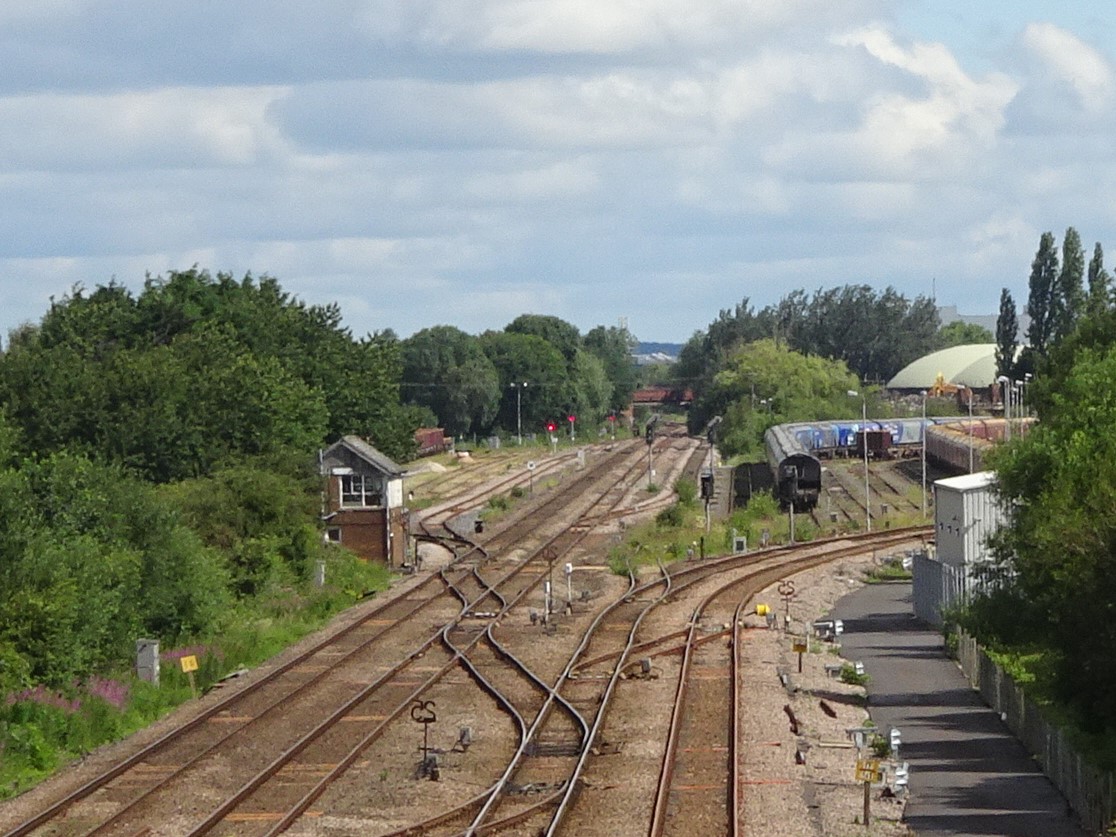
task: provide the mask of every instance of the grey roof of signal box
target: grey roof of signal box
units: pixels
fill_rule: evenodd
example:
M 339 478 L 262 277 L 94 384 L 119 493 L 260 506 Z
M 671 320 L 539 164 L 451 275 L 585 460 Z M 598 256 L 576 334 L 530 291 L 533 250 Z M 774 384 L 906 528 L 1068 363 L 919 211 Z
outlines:
M 363 439 L 354 435 L 347 435 L 329 447 L 326 452 L 327 454 L 339 446 L 345 446 L 361 458 L 386 475 L 393 477 L 402 476 L 404 472 L 403 468 Z

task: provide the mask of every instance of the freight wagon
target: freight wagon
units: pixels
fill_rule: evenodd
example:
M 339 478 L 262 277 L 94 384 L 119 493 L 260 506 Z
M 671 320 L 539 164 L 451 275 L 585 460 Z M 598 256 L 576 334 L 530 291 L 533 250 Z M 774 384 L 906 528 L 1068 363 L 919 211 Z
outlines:
M 944 467 L 957 473 L 979 472 L 986 469 L 985 456 L 995 444 L 1004 440 L 1007 433 L 1007 420 L 1000 418 L 969 419 L 929 427 L 927 431 L 926 456 Z M 1011 432 L 1025 435 L 1034 423 L 1034 418 L 1011 419 Z
M 443 428 L 421 428 L 415 431 L 414 436 L 417 448 L 417 455 L 423 457 L 451 450 L 453 446 L 453 438 L 445 436 Z

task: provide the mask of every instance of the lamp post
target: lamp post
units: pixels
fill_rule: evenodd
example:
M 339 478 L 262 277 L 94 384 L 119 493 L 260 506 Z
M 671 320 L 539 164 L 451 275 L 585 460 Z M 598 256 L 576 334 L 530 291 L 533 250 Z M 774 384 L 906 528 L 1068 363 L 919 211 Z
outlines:
M 864 468 L 865 492 L 866 531 L 871 532 L 870 490 L 869 481 L 868 454 L 867 422 L 866 401 L 866 395 L 862 395 L 856 390 L 848 390 L 847 393 L 850 397 L 861 397 L 862 403 L 862 425 L 861 438 L 863 450 Z
M 1027 395 L 1027 389 L 1033 377 L 1031 373 L 1025 373 L 1023 380 L 1019 382 L 1020 388 L 1020 415 L 1023 419 L 1029 417 L 1031 412 Z M 1027 428 L 1025 423 L 1022 423 L 1020 429 L 1021 438 L 1024 438 Z
M 921 508 L 923 520 L 926 516 L 926 422 L 927 390 L 921 391 L 922 401 L 922 415 L 921 434 L 922 438 L 921 453 Z
M 522 390 L 529 384 L 526 382 L 512 382 L 509 387 L 515 389 L 517 398 L 517 433 L 518 445 L 522 446 L 521 402 L 521 396 Z
M 969 421 L 968 426 L 969 442 L 968 446 L 969 466 L 969 473 L 972 474 L 974 470 L 973 430 L 973 391 L 971 387 L 967 389 L 968 393 L 968 403 Z
M 997 378 L 997 382 L 1001 387 L 1001 398 L 1004 412 L 1005 424 L 1005 440 L 1009 441 L 1011 437 L 1011 399 L 1012 381 L 1006 376 L 1002 375 Z

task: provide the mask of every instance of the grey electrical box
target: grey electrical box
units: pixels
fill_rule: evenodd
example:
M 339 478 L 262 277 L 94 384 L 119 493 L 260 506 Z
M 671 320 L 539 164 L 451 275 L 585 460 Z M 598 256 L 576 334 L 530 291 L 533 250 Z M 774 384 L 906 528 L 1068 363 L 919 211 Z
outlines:
M 138 639 L 136 643 L 136 669 L 137 677 L 141 680 L 155 685 L 159 685 L 159 644 L 157 640 L 151 639 Z

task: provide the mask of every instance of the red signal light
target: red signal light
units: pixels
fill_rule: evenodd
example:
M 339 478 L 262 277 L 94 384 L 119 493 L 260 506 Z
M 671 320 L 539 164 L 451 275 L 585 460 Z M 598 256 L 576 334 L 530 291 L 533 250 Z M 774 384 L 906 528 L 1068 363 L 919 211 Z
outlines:
M 552 422 L 548 422 L 546 426 L 548 431 L 552 432 L 556 429 L 556 425 L 555 423 L 551 421 Z
M 568 421 L 572 423 L 575 421 L 576 417 L 573 415 L 569 415 L 568 417 Z

